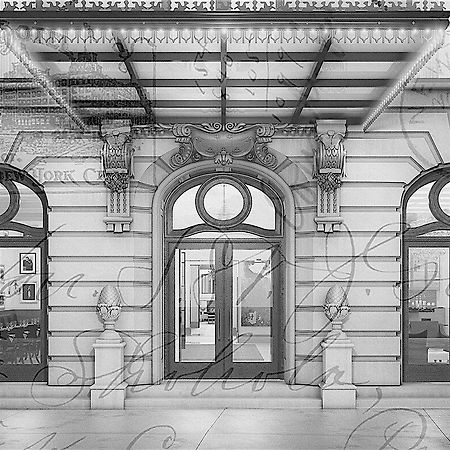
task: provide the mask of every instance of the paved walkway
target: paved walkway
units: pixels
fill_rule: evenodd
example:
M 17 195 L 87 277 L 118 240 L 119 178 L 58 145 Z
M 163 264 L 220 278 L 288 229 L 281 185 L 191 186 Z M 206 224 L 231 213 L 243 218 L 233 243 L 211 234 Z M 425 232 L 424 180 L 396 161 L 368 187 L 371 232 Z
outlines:
M 107 449 L 221 449 L 308 449 L 381 449 L 424 449 L 431 450 L 450 449 L 450 409 L 421 409 L 393 408 L 392 409 L 348 410 L 269 409 L 175 410 L 164 409 L 154 410 L 101 411 L 63 410 L 0 410 L 0 450 L 20 450 Z

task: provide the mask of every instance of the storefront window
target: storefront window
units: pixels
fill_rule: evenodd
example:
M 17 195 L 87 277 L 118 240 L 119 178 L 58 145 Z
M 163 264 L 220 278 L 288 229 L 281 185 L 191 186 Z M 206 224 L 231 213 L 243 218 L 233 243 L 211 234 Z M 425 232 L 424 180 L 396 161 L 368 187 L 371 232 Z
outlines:
M 46 335 L 45 331 L 47 243 L 47 218 L 46 213 L 47 205 L 45 195 L 39 185 L 25 173 L 3 163 L 0 167 L 0 381 L 24 381 L 43 380 L 45 376 L 43 369 L 46 362 Z
M 408 332 L 409 344 L 408 363 L 417 365 L 438 364 L 448 364 L 449 358 L 449 346 L 450 342 L 449 335 L 449 256 L 450 252 L 448 247 L 409 247 L 409 286 L 408 307 L 409 325 Z
M 450 336 L 449 332 L 450 314 L 450 286 L 450 177 L 441 171 L 436 171 L 417 181 L 406 194 L 404 241 L 405 286 L 404 291 L 404 377 L 406 381 L 450 381 Z

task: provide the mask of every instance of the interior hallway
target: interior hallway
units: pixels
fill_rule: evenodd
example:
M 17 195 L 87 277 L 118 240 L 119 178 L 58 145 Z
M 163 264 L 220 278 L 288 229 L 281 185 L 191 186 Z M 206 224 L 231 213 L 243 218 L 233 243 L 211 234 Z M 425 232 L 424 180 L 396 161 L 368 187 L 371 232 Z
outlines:
M 45 410 L 0 410 L 0 449 L 14 450 L 55 449 L 59 450 L 68 449 L 147 449 L 265 449 L 362 449 L 366 450 L 392 448 L 403 449 L 413 448 L 435 450 L 450 449 L 450 409 L 414 409 L 402 408 L 372 409 L 350 410 L 272 409 L 220 409 L 210 410 L 176 409 L 109 411 Z

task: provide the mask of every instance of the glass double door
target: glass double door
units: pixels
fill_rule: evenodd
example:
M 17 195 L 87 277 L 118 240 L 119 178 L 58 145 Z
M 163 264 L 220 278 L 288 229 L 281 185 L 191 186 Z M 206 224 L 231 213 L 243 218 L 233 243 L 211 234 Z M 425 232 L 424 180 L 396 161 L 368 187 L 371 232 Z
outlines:
M 279 281 L 279 246 L 260 242 L 233 242 L 225 240 L 207 243 L 188 242 L 168 244 L 168 272 L 166 288 L 165 321 L 165 354 L 166 378 L 250 378 L 257 377 L 280 378 L 279 345 Z

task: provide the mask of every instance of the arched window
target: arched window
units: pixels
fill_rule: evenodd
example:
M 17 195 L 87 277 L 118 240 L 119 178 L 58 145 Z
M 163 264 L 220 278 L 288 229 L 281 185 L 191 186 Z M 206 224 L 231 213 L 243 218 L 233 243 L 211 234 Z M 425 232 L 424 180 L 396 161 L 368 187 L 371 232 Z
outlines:
M 0 164 L 0 381 L 24 381 L 43 380 L 46 361 L 46 343 L 47 271 L 47 232 L 48 228 L 47 217 L 47 200 L 41 185 L 25 172 L 6 164 Z
M 404 275 L 403 329 L 404 337 L 404 380 L 409 381 L 450 381 L 449 355 L 450 349 L 449 327 L 450 319 L 449 285 L 450 275 L 450 170 L 444 167 L 429 172 L 415 181 L 405 194 L 403 207 Z

